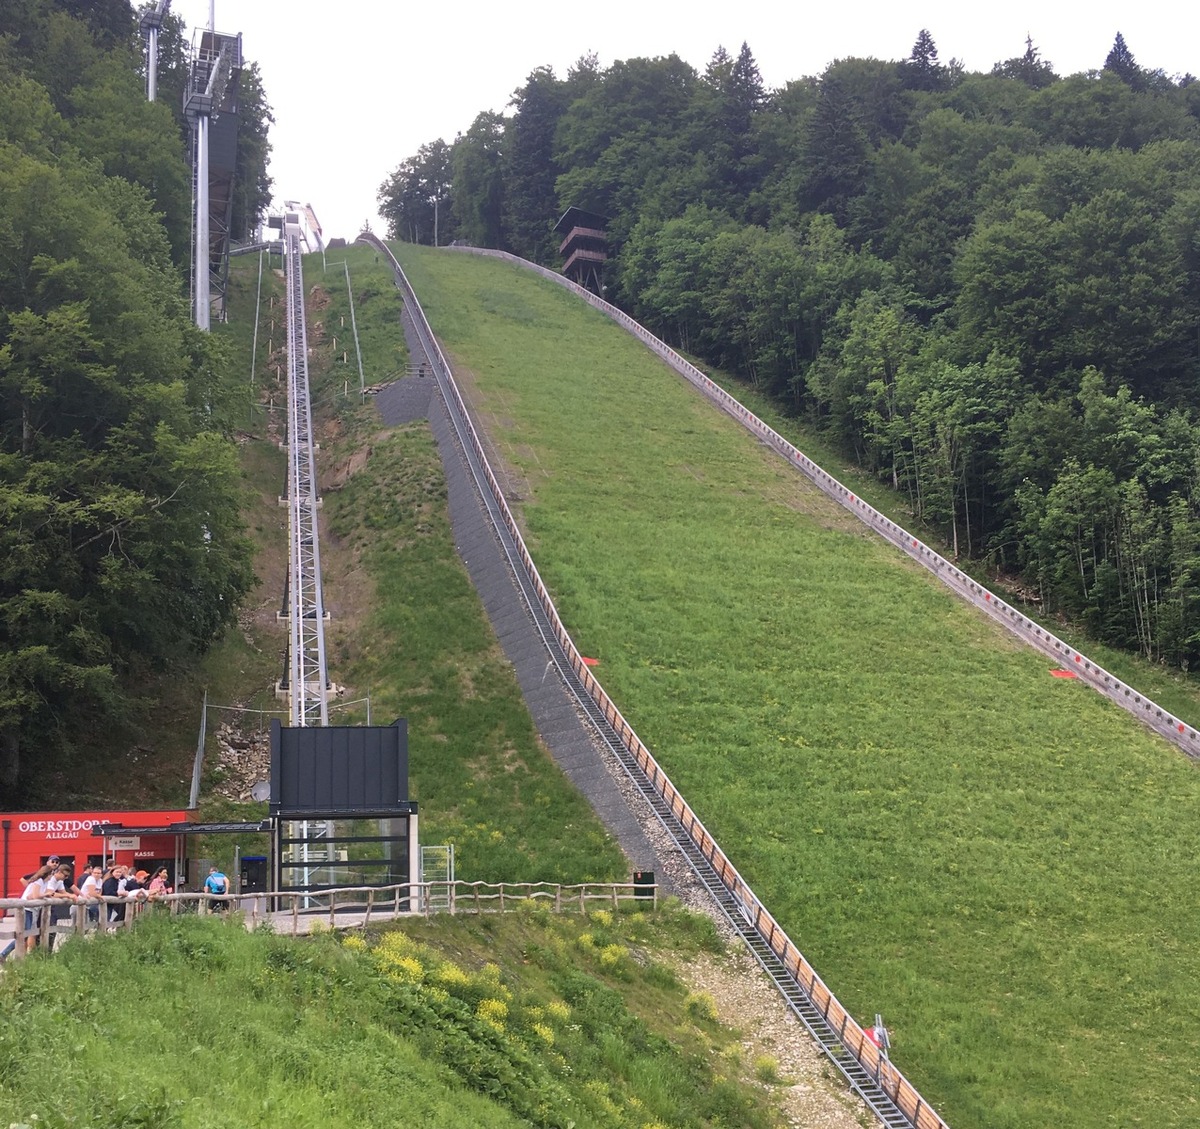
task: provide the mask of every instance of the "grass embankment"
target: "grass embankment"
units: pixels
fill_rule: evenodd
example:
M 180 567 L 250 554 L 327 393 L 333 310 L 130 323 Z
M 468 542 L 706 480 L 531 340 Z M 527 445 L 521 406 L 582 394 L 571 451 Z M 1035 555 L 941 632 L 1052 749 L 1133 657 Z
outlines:
M 330 674 L 351 701 L 369 696 L 375 725 L 405 716 L 409 727 L 410 794 L 420 803 L 421 842 L 454 844 L 458 877 L 469 880 L 573 882 L 628 878 L 628 865 L 586 802 L 566 780 L 539 740 L 511 667 L 497 641 L 453 541 L 441 462 L 427 422 L 390 430 L 382 427 L 372 403 L 344 393 L 345 369 L 328 327 L 350 322 L 343 271 L 330 254 L 322 282 L 315 255 L 305 259 L 306 284 L 310 289 L 310 339 L 319 338 L 309 363 L 312 392 L 320 416 L 323 505 L 321 551 L 326 604 L 332 612 L 326 635 Z M 347 250 L 367 385 L 402 372 L 405 358 L 399 320 L 400 300 L 388 270 L 369 248 Z M 338 723 L 365 722 L 365 705 L 335 718 Z M 325 331 L 312 331 L 319 318 Z
M 646 914 L 553 917 L 543 911 L 411 925 L 342 940 L 328 934 L 296 941 L 213 919 L 150 914 L 126 935 L 69 942 L 49 961 L 34 957 L 0 977 L 0 1123 L 50 1129 L 173 1129 L 437 1126 L 441 1129 L 503 1129 L 525 1125 L 627 1129 L 774 1126 L 778 1090 L 751 1081 L 764 1067 L 743 1057 L 734 1032 L 716 1022 L 713 999 L 689 993 L 673 969 L 703 951 L 719 948 L 707 920 L 662 911 Z
M 1175 715 L 1195 726 L 1200 724 L 1200 680 L 1179 670 L 1093 640 L 1075 625 L 1059 617 L 1042 615 L 1038 604 L 1025 599 L 1021 591 L 1012 591 L 1012 577 L 998 574 L 981 563 L 961 558 L 957 563 L 960 568 L 996 592 L 1036 622 Z M 949 557 L 951 552 L 944 531 L 916 522 L 903 496 L 846 459 L 815 426 L 780 410 L 780 405 L 727 373 L 706 369 L 709 376 L 866 502 Z
M 462 367 L 493 445 L 531 485 L 523 516 L 538 565 L 582 651 L 601 659 L 597 674 L 749 880 L 847 1005 L 864 1019 L 881 1010 L 893 1031 L 897 1061 L 956 1128 L 1195 1123 L 1200 978 L 1194 881 L 1198 851 L 1189 830 L 1200 796 L 1200 774 L 1183 757 L 1084 686 L 1049 678 L 1049 663 L 955 600 L 936 580 L 866 533 L 646 353 L 632 338 L 558 288 L 500 262 L 403 246 L 399 253 L 438 333 Z

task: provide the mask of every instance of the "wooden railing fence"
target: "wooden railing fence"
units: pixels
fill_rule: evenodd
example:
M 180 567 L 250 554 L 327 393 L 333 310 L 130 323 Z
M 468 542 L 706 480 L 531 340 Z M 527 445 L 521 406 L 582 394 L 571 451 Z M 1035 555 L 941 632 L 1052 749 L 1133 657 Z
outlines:
M 505 912 L 529 906 L 543 906 L 557 912 L 586 912 L 592 908 L 658 908 L 658 885 L 606 882 L 563 884 L 545 882 L 495 883 L 456 880 L 371 887 L 346 887 L 317 892 L 275 891 L 223 895 L 189 892 L 152 897 L 102 898 L 67 902 L 56 898 L 34 900 L 0 899 L 12 933 L 0 936 L 0 951 L 10 938 L 16 942 L 9 959 L 23 959 L 29 941 L 46 950 L 65 938 L 130 928 L 144 913 L 203 914 L 232 910 L 249 929 L 268 922 L 276 932 L 296 935 L 311 932 L 314 921 L 332 928 L 362 927 L 373 921 L 405 916 Z M 30 930 L 25 927 L 25 911 L 33 911 L 37 921 Z M 126 910 L 121 920 L 108 920 L 113 907 Z

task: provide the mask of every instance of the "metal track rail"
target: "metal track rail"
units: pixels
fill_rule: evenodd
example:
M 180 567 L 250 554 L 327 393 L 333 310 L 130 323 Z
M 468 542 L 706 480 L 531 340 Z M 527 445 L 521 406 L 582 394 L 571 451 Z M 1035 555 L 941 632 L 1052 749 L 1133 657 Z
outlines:
M 288 461 L 289 569 L 287 593 L 289 628 L 289 668 L 288 685 L 292 726 L 328 725 L 328 717 L 323 598 L 318 535 L 318 493 L 307 367 L 307 345 L 304 312 L 304 295 L 299 228 L 290 224 L 285 232 L 288 345 Z
M 945 1123 L 875 1047 L 811 970 L 807 983 L 796 974 L 809 966 L 729 864 L 716 844 L 647 753 L 642 757 L 630 747 L 631 730 L 614 708 L 606 710 L 596 699 L 594 678 L 585 669 L 561 625 L 552 620 L 543 597 L 545 589 L 516 531 L 446 362 L 401 268 L 385 244 L 372 238 L 371 245 L 389 255 L 417 333 L 436 378 L 451 421 L 483 503 L 532 618 L 567 687 L 601 739 L 614 755 L 706 890 L 787 1003 L 854 1090 L 888 1129 L 944 1129 Z M 654 767 L 647 773 L 646 760 Z

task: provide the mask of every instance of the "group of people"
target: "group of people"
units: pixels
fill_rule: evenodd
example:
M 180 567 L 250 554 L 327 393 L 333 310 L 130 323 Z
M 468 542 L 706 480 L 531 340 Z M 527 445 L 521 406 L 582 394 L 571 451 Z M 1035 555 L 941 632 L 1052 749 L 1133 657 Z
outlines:
M 81 882 L 76 883 L 70 864 L 61 862 L 57 856 L 51 856 L 43 866 L 22 878 L 25 885 L 20 900 L 33 903 L 50 901 L 49 906 L 33 905 L 23 910 L 26 953 L 32 951 L 40 941 L 43 912 L 47 914 L 49 923 L 54 926 L 68 919 L 74 910 L 85 915 L 85 925 L 99 926 L 102 906 L 106 906 L 105 922 L 109 928 L 125 922 L 128 901 L 155 899 L 174 892 L 167 867 L 161 866 L 153 874 L 124 865 L 94 866 L 86 869 Z M 5 960 L 16 947 L 15 937 L 0 953 L 0 961 Z M 48 948 L 53 949 L 56 934 L 52 928 L 48 936 Z M 100 899 L 123 899 L 119 902 L 104 903 Z

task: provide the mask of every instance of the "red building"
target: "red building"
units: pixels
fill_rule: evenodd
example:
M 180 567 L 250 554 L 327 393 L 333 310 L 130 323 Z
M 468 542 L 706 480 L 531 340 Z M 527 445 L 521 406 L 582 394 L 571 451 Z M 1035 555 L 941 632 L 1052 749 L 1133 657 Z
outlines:
M 177 856 L 183 841 L 183 836 L 162 832 L 165 826 L 186 821 L 188 812 L 176 811 L 33 812 L 0 814 L 0 897 L 19 897 L 24 889 L 22 877 L 37 869 L 52 855 L 71 865 L 76 876 L 87 866 L 117 863 L 132 865 L 151 872 L 158 866 L 166 865 L 174 878 L 181 861 Z M 93 827 L 102 824 L 119 824 L 120 835 L 105 836 L 93 833 Z M 157 834 L 138 834 L 139 827 L 156 828 Z

